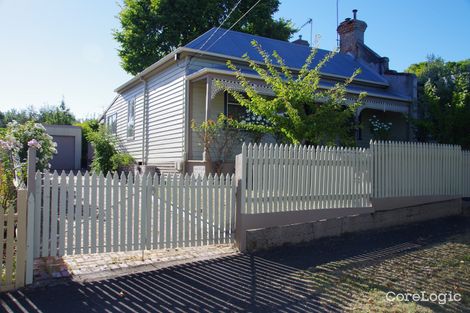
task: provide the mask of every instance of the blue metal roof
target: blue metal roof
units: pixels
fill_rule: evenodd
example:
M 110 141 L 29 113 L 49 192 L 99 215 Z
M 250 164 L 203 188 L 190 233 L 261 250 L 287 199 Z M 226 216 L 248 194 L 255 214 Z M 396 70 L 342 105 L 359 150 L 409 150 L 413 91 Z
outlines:
M 251 40 L 255 40 L 261 45 L 263 49 L 269 53 L 276 51 L 283 58 L 286 65 L 292 68 L 301 68 L 305 62 L 311 51 L 310 47 L 279 40 L 233 31 L 227 31 L 221 28 L 219 29 L 213 28 L 184 46 L 184 47 L 240 58 L 246 53 L 253 60 L 263 62 L 262 58 L 256 50 L 251 44 Z M 382 76 L 357 62 L 352 56 L 342 53 L 337 53 L 333 58 L 322 67 L 321 72 L 344 77 L 350 77 L 356 69 L 361 68 L 362 72 L 357 77 L 358 79 L 370 81 L 381 85 L 388 84 L 387 80 Z M 312 68 L 327 55 L 331 51 L 319 49 L 312 63 Z

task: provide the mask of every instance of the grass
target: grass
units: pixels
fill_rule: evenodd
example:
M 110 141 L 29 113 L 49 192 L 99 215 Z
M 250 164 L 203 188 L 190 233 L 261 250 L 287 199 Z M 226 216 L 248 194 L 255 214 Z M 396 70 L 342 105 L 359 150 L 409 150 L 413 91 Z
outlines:
M 437 312 L 455 312 L 470 311 L 470 234 L 453 236 L 444 242 L 422 247 L 414 245 L 392 248 L 389 252 L 385 250 L 328 263 L 313 267 L 296 274 L 298 279 L 308 282 L 310 289 L 316 297 L 323 299 L 325 307 L 332 307 L 340 311 L 359 313 L 366 312 L 414 312 L 418 313 Z M 387 301 L 386 295 L 389 291 L 396 293 L 419 293 L 424 292 L 428 295 L 432 293 L 459 293 L 463 297 L 460 302 L 449 302 L 442 304 L 435 302 Z

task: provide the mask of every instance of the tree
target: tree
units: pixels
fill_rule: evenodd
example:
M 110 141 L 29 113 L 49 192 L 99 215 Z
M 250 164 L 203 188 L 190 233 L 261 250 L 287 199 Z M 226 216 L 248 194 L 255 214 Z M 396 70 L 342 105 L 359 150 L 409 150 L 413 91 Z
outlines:
M 6 128 L 8 124 L 9 123 L 15 121 L 21 124 L 31 120 L 36 121 L 38 120 L 38 114 L 34 109 L 33 107 L 29 107 L 28 109 L 20 110 L 12 109 L 8 111 L 4 112 L 0 112 L 0 128 Z
M 56 125 L 71 125 L 76 122 L 75 116 L 71 113 L 69 108 L 66 107 L 64 100 L 62 100 L 59 106 L 55 107 L 44 107 L 40 109 L 38 116 L 38 121 L 45 124 Z
M 436 141 L 440 143 L 453 144 L 457 144 L 467 149 L 470 148 L 470 59 L 457 62 L 446 62 L 441 58 L 431 55 L 426 62 L 411 65 L 406 72 L 414 73 L 418 79 L 418 98 L 419 118 L 413 122 L 418 140 L 423 141 Z
M 39 111 L 35 110 L 32 106 L 26 109 L 22 110 L 11 109 L 11 110 L 4 112 L 0 112 L 0 128 L 6 128 L 8 124 L 14 121 L 20 124 L 24 124 L 28 121 L 33 121 L 46 124 L 71 125 L 76 121 L 75 116 L 71 113 L 69 108 L 68 108 L 65 103 L 63 99 L 58 106 L 46 106 L 39 109 Z
M 152 64 L 177 47 L 187 43 L 211 28 L 219 26 L 240 0 L 202 0 L 198 1 L 188 0 L 125 0 L 118 15 L 121 25 L 121 30 L 114 30 L 114 37 L 120 45 L 119 54 L 122 66 L 125 71 L 134 75 Z M 250 13 L 235 25 L 233 29 L 267 37 L 286 40 L 296 31 L 292 26 L 290 21 L 284 19 L 274 20 L 272 16 L 278 9 L 280 0 L 264 0 L 257 4 Z M 225 23 L 224 27 L 229 27 L 255 4 L 257 0 L 245 0 L 240 2 Z
M 225 88 L 242 106 L 246 107 L 248 111 L 262 119 L 265 123 L 240 122 L 240 127 L 245 127 L 251 131 L 256 130 L 272 133 L 283 142 L 295 144 L 317 144 L 335 145 L 339 143 L 346 145 L 354 145 L 354 113 L 365 93 L 361 94 L 355 103 L 347 105 L 345 97 L 346 87 L 360 71 L 358 70 L 343 83 L 337 83 L 332 89 L 323 89 L 319 88 L 321 67 L 334 56 L 335 52 L 329 54 L 315 66 L 311 66 L 318 49 L 313 49 L 299 73 L 294 73 L 287 67 L 279 54 L 275 51 L 270 55 L 254 40 L 253 44 L 265 61 L 263 66 L 257 64 L 246 55 L 244 57 L 251 67 L 274 93 L 274 97 L 266 97 L 259 95 L 237 67 L 228 60 L 227 64 L 230 69 L 234 70 L 237 78 L 244 89 L 244 93 Z M 275 59 L 277 64 L 273 64 L 271 58 Z

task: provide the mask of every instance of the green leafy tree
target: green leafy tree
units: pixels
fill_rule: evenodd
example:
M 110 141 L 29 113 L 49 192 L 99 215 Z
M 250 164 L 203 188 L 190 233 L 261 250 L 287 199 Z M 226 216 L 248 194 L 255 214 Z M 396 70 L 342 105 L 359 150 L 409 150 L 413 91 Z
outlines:
M 88 139 L 91 134 L 98 131 L 100 126 L 99 122 L 95 119 L 88 119 L 90 120 L 86 120 L 79 123 L 75 123 L 74 126 L 76 126 L 81 127 L 82 131 L 82 147 L 81 164 L 82 168 L 87 168 L 89 164 L 88 163 L 88 149 L 90 141 Z
M 244 93 L 225 88 L 235 99 L 251 113 L 263 119 L 266 123 L 252 123 L 244 121 L 239 123 L 239 127 L 275 134 L 283 142 L 297 144 L 319 144 L 334 145 L 338 143 L 345 145 L 354 145 L 354 124 L 353 119 L 354 113 L 365 94 L 361 94 L 355 103 L 349 105 L 345 99 L 346 87 L 360 71 L 358 70 L 349 78 L 342 83 L 337 83 L 332 89 L 321 89 L 319 85 L 321 76 L 320 71 L 323 65 L 334 56 L 335 52 L 330 53 L 315 66 L 311 66 L 317 52 L 314 48 L 299 72 L 295 73 L 288 68 L 280 55 L 275 50 L 270 56 L 256 41 L 252 41 L 253 46 L 258 50 L 264 61 L 263 65 L 258 64 L 245 55 L 244 58 L 265 83 L 274 93 L 273 97 L 260 96 L 237 67 L 228 60 L 227 64 L 230 69 L 234 70 L 238 80 L 244 88 Z M 276 65 L 271 61 L 272 57 L 276 61 Z
M 431 55 L 426 62 L 411 65 L 407 71 L 416 75 L 418 79 L 418 96 L 419 118 L 413 122 L 418 140 L 423 141 L 428 141 L 432 140 L 440 143 L 457 144 L 469 150 L 470 146 L 470 59 L 457 62 L 446 62 L 442 59 Z
M 14 121 L 21 124 L 31 120 L 36 121 L 38 120 L 38 112 L 35 111 L 33 107 L 29 107 L 29 108 L 22 110 L 11 109 L 11 110 L 4 112 L 0 112 L 0 128 L 6 128 L 8 124 Z
M 8 124 L 14 121 L 20 124 L 24 124 L 28 121 L 34 121 L 39 123 L 48 124 L 68 125 L 72 125 L 76 120 L 74 115 L 66 105 L 63 99 L 58 106 L 46 106 L 39 109 L 39 112 L 32 107 L 22 110 L 11 109 L 5 112 L 0 112 L 0 128 L 6 128 Z
M 71 113 L 69 108 L 65 104 L 64 100 L 62 100 L 59 106 L 55 107 L 45 107 L 40 109 L 38 116 L 38 121 L 45 124 L 54 125 L 71 125 L 76 122 L 75 116 Z
M 247 0 L 241 1 L 234 11 L 230 13 L 239 0 L 128 0 L 124 0 L 121 10 L 118 16 L 122 29 L 114 31 L 114 37 L 120 45 L 119 54 L 122 66 L 125 71 L 135 75 L 167 54 L 177 47 L 187 43 L 211 28 L 219 26 L 225 18 L 229 16 L 224 26 L 229 27 L 255 4 L 258 0 Z M 232 29 L 283 40 L 287 40 L 295 31 L 289 20 L 282 19 L 274 20 L 273 15 L 278 9 L 280 0 L 264 0 L 257 4 L 252 11 L 236 24 Z

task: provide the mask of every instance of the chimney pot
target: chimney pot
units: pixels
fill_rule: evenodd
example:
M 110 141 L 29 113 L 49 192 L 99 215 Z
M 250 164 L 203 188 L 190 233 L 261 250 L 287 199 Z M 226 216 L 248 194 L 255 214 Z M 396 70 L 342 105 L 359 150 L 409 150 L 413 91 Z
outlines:
M 337 27 L 337 31 L 339 35 L 340 39 L 340 52 L 347 53 L 351 53 L 356 56 L 358 55 L 358 43 L 364 44 L 364 33 L 367 27 L 366 22 L 357 19 L 357 11 L 359 10 L 353 9 L 353 18 L 347 18 Z

